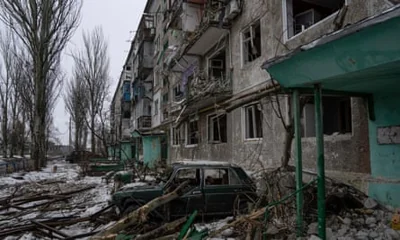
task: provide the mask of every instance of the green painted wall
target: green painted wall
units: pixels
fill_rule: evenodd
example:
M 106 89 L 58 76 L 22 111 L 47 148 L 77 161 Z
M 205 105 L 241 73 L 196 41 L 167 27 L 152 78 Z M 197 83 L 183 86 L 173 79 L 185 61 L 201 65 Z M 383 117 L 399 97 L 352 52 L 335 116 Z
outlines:
M 395 207 L 400 207 L 400 146 L 399 144 L 383 145 L 379 145 L 377 141 L 377 128 L 387 126 L 400 125 L 400 110 L 399 106 L 400 100 L 400 95 L 390 94 L 376 94 L 374 97 L 374 107 L 376 119 L 377 120 L 369 122 L 370 149 L 371 159 L 371 174 L 373 178 L 378 178 L 378 181 L 369 184 L 369 195 L 386 204 L 389 204 Z
M 146 163 L 149 167 L 153 167 L 155 163 L 161 159 L 161 137 L 159 136 L 143 136 L 143 161 L 145 165 Z
M 114 145 L 116 146 L 109 146 L 108 149 L 108 157 L 113 157 L 118 158 L 120 157 L 119 153 L 120 154 L 119 152 L 120 148 L 119 150 L 119 145 Z
M 132 158 L 132 147 L 131 149 L 132 143 L 130 142 L 121 142 L 121 161 L 124 162 L 130 161 Z

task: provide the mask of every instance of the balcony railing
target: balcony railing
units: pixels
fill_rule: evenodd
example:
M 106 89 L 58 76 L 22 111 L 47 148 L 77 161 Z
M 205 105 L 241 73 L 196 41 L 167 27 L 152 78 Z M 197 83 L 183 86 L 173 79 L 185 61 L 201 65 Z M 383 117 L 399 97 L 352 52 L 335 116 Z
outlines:
M 138 129 L 144 129 L 151 128 L 152 123 L 152 119 L 151 116 L 142 116 L 137 119 L 137 125 Z
M 188 94 L 188 101 L 196 101 L 205 97 L 212 96 L 221 96 L 228 95 L 232 94 L 232 86 L 231 75 L 229 74 L 222 75 L 218 77 L 211 76 L 207 76 L 204 72 L 199 72 L 191 78 L 188 82 L 188 86 L 187 90 Z

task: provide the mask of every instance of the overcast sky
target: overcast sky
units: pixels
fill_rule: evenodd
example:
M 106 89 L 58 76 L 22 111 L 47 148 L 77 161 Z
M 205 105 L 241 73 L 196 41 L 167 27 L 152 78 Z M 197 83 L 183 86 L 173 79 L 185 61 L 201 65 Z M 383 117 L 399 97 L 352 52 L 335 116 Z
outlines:
M 90 30 L 97 26 L 101 26 L 108 41 L 109 46 L 110 64 L 110 73 L 112 80 L 112 87 L 110 90 L 111 97 L 114 92 L 124 63 L 131 44 L 127 41 L 132 39 L 137 26 L 146 4 L 146 0 L 84 0 L 81 15 L 81 23 L 66 51 L 70 52 L 82 45 L 82 31 Z M 68 144 L 68 124 L 69 116 L 66 112 L 62 97 L 58 101 L 54 116 L 55 125 L 59 131 L 58 137 L 64 144 Z M 62 64 L 65 72 L 70 73 L 72 68 L 72 59 L 69 57 L 64 57 Z

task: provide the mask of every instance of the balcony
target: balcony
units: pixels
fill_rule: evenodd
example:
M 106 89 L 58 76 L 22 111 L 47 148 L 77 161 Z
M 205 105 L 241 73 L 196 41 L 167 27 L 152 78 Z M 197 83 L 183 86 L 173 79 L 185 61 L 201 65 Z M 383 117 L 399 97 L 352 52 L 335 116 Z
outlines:
M 230 0 L 226 5 L 220 1 L 216 0 L 212 0 L 207 2 L 201 21 L 197 29 L 196 34 L 188 35 L 187 39 L 188 45 L 186 49 L 186 54 L 198 55 L 202 56 L 206 54 L 207 50 L 218 42 L 226 33 L 226 29 L 230 29 L 233 22 L 239 15 L 241 11 L 243 3 L 243 0 Z
M 175 0 L 173 4 L 169 9 L 169 13 L 165 19 L 167 29 L 181 30 L 184 32 L 192 32 L 196 30 L 200 23 L 201 17 L 198 13 L 203 11 L 206 4 L 207 0 Z
M 142 116 L 137 119 L 137 127 L 139 130 L 142 129 L 147 129 L 151 128 L 152 123 L 152 119 L 151 116 Z
M 143 41 L 153 41 L 155 36 L 156 28 L 155 30 L 154 16 L 153 14 L 149 14 L 145 13 L 142 17 L 141 21 L 139 25 L 139 29 L 138 34 L 139 43 Z
M 231 74 L 225 74 L 218 77 L 214 76 L 207 76 L 204 72 L 200 72 L 192 76 L 188 80 L 186 93 L 187 95 L 187 108 L 200 108 L 212 105 L 216 102 L 224 100 L 232 96 L 232 87 Z

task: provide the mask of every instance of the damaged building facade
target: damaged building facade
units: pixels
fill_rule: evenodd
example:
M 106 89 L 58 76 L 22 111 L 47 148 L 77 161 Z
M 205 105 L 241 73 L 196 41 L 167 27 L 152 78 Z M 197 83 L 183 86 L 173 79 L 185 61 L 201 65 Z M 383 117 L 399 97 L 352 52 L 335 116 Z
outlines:
M 164 149 L 163 154 L 171 162 L 184 159 L 199 160 L 229 161 L 250 169 L 279 167 L 285 151 L 285 141 L 291 117 L 291 101 L 287 94 L 275 94 L 280 87 L 261 66 L 264 62 L 292 51 L 323 36 L 380 13 L 393 6 L 389 0 L 325 0 L 239 0 L 217 1 L 193 0 L 170 0 L 162 1 L 148 0 L 144 14 L 153 17 L 152 55 L 152 68 L 147 70 L 146 82 L 153 82 L 148 91 L 150 95 L 147 108 L 151 125 L 146 134 L 162 135 L 166 139 L 157 138 L 157 149 L 167 142 L 168 150 Z M 365 179 L 371 172 L 367 109 L 363 98 L 337 96 L 332 94 L 323 96 L 323 105 L 326 169 L 328 175 L 353 181 L 355 176 Z M 304 97 L 304 106 L 301 119 L 302 123 L 303 168 L 312 170 L 316 167 L 315 157 L 316 153 L 314 109 L 312 94 Z M 142 111 L 131 107 L 130 132 L 140 129 L 134 123 L 138 116 L 145 116 Z M 141 75 L 144 69 L 132 68 L 132 75 Z M 362 180 L 354 183 L 364 190 L 366 186 Z M 134 92 L 138 89 L 132 83 L 130 91 Z M 135 105 L 136 101 L 131 101 L 131 105 Z M 140 24 L 138 31 L 143 28 Z M 309 72 L 315 71 L 310 67 Z

